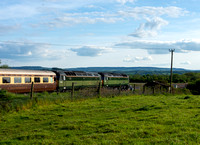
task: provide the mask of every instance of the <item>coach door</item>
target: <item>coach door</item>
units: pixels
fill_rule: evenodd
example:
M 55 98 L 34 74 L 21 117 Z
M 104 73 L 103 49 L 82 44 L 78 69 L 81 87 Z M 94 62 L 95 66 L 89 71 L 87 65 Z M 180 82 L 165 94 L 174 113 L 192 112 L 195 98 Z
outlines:
M 66 76 L 64 75 L 62 76 L 63 80 L 63 88 L 64 90 L 67 89 L 67 85 Z

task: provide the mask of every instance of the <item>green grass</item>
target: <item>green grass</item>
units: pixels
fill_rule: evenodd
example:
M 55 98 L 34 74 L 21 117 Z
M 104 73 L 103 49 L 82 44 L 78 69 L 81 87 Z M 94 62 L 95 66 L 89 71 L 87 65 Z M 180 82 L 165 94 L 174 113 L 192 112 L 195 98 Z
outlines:
M 0 144 L 200 144 L 200 100 L 199 96 L 189 96 L 182 95 L 178 96 L 122 96 L 107 98 L 96 98 L 72 101 L 66 100 L 61 103 L 46 105 L 39 105 L 33 108 L 27 109 L 17 112 L 12 112 L 1 115 L 0 122 Z

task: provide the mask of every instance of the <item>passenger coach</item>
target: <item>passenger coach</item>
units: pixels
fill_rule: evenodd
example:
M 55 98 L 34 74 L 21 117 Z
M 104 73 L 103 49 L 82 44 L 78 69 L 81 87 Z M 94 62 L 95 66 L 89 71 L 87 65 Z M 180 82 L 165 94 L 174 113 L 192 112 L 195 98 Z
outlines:
M 28 70 L 24 70 L 6 69 L 0 69 L 0 88 L 3 89 L 10 91 L 8 92 L 21 93 L 29 92 L 31 91 L 31 87 L 32 81 L 34 84 L 34 91 L 37 92 L 48 91 L 52 91 L 56 90 L 56 82 L 53 80 L 56 78 L 56 74 L 54 72 L 48 71 L 44 71 Z

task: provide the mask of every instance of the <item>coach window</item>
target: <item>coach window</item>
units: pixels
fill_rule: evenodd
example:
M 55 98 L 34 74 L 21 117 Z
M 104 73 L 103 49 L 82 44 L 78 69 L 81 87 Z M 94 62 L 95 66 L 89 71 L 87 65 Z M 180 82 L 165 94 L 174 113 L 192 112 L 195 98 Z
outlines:
M 48 77 L 43 77 L 43 83 L 48 83 Z
M 21 83 L 21 77 L 14 77 L 14 83 Z
M 31 77 L 25 77 L 25 83 L 31 83 Z
M 10 83 L 10 77 L 3 77 L 2 80 L 3 83 Z
M 53 78 L 51 76 L 50 81 L 52 84 L 53 82 Z
M 35 77 L 34 80 L 35 83 L 40 83 L 40 78 L 39 77 Z

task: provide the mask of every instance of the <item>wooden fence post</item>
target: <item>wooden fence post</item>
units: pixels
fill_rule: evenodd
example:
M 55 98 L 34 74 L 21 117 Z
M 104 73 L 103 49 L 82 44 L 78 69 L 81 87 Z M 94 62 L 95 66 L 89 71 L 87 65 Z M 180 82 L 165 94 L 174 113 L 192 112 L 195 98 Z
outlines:
M 99 82 L 98 91 L 98 96 L 100 99 L 101 95 L 101 82 Z
M 143 87 L 143 95 L 145 92 L 145 84 Z
M 34 87 L 34 82 L 32 82 L 31 86 L 31 90 L 30 99 L 33 99 Z
M 155 86 L 153 86 L 152 89 L 152 93 L 155 94 Z
M 72 87 L 71 98 L 73 101 L 74 93 L 74 82 L 72 82 Z
M 119 96 L 121 93 L 121 85 L 120 83 L 119 90 Z

